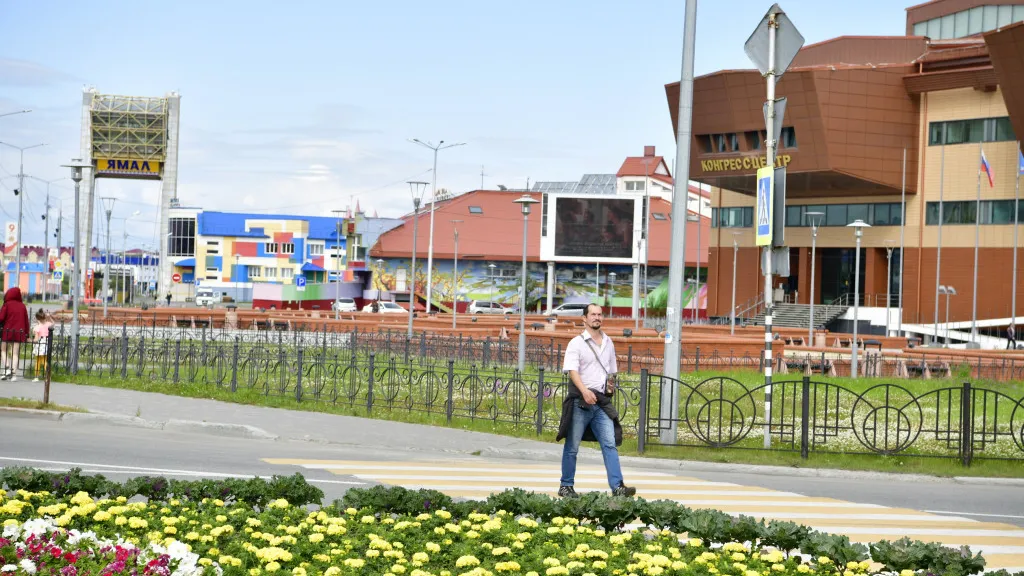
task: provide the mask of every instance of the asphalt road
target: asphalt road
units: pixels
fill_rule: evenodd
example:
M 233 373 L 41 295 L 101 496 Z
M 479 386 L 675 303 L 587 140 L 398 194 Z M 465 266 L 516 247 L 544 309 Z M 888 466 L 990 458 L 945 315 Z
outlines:
M 63 470 L 75 466 L 119 480 L 136 475 L 162 475 L 170 477 L 267 476 L 278 474 L 289 475 L 299 470 L 326 493 L 327 501 L 340 497 L 348 488 L 375 485 L 374 480 L 317 468 L 304 468 L 267 463 L 262 459 L 379 461 L 396 463 L 412 461 L 465 462 L 466 456 L 455 456 L 446 450 L 405 450 L 374 446 L 371 450 L 365 447 L 293 440 L 257 440 L 119 426 L 104 422 L 51 421 L 5 414 L 0 416 L 0 467 L 21 465 Z M 799 493 L 805 496 L 834 498 L 853 502 L 914 509 L 1024 527 L 1024 490 L 1021 486 L 963 484 L 946 480 L 910 481 L 884 476 L 875 477 L 827 478 L 716 470 L 706 464 L 671 473 L 704 480 Z M 477 458 L 473 464 L 511 468 L 526 464 L 522 459 Z M 529 464 L 559 465 L 557 460 L 533 460 Z M 628 467 L 637 470 L 648 470 L 632 459 Z M 650 467 L 650 472 L 666 473 L 665 468 Z M 557 487 L 558 475 L 551 475 L 550 484 Z M 381 423 L 381 434 L 387 434 L 386 423 Z M 429 436 L 433 430 L 424 426 L 423 433 Z

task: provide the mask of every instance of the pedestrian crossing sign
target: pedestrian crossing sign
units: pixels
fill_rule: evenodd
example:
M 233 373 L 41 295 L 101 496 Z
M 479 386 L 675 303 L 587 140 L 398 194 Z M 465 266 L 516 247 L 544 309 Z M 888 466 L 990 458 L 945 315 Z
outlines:
M 769 166 L 757 170 L 756 215 L 756 246 L 768 246 L 772 244 L 773 226 L 773 219 L 772 210 L 774 202 L 774 167 Z

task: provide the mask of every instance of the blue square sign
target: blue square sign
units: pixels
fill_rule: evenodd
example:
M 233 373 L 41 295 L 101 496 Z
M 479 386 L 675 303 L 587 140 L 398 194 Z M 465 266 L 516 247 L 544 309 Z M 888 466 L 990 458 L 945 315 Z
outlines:
M 757 186 L 755 216 L 756 246 L 766 246 L 772 244 L 773 224 L 772 209 L 774 201 L 774 167 L 765 167 L 757 170 Z

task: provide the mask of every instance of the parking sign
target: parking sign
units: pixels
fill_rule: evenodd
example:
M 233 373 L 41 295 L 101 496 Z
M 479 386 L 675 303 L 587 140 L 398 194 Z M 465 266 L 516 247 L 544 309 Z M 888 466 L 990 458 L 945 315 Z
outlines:
M 774 167 L 766 167 L 758 169 L 757 173 L 756 218 L 756 246 L 771 246 L 773 229 L 772 209 L 774 201 L 773 195 L 774 189 Z
M 296 287 L 298 291 L 304 291 L 306 286 L 306 280 L 304 276 L 296 276 L 295 281 Z

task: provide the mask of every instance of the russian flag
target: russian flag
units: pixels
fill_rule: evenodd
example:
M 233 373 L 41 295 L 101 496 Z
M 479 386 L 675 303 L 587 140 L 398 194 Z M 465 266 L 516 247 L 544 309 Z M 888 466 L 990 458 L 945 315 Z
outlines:
M 990 187 L 994 187 L 994 177 L 990 166 L 985 156 L 984 151 L 981 151 L 981 167 L 987 175 Z
M 1018 167 L 1018 176 L 1020 175 L 1024 175 L 1024 154 L 1021 153 L 1020 148 L 1018 151 L 1019 160 Z

